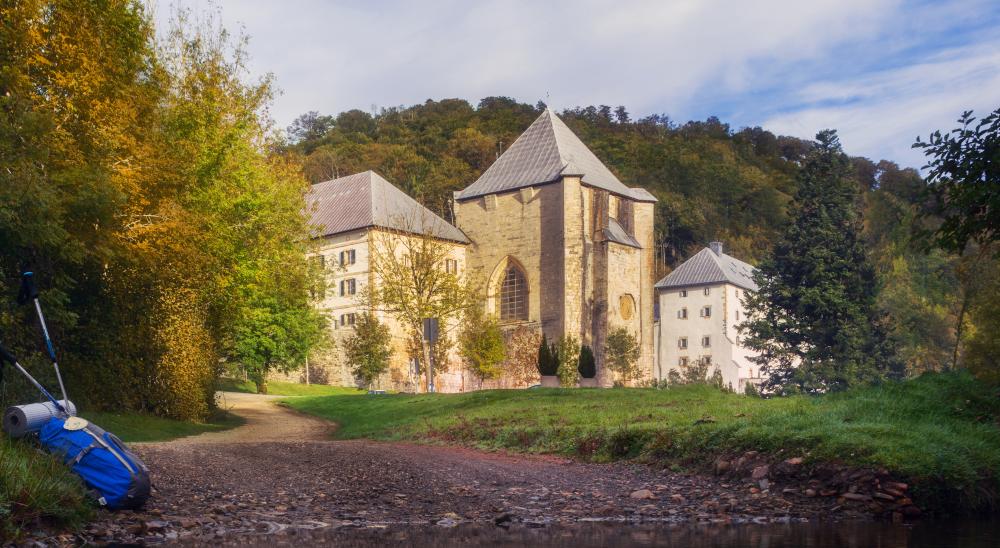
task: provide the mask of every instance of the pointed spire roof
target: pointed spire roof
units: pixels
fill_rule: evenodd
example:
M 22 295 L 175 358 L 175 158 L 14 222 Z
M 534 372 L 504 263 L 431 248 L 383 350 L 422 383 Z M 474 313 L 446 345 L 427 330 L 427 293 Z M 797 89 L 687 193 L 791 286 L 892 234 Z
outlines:
M 558 116 L 547 108 L 476 181 L 457 195 L 458 201 L 555 181 L 566 175 L 582 176 L 582 183 L 641 201 L 656 201 L 648 192 L 628 188 L 601 162 Z
M 314 184 L 306 199 L 311 215 L 310 225 L 314 228 L 312 237 L 321 237 L 369 227 L 379 227 L 426 235 L 462 243 L 470 243 L 464 233 L 423 206 L 375 172 L 369 171 Z
M 655 288 L 659 289 L 692 286 L 719 283 L 729 283 L 748 290 L 757 291 L 758 287 L 753 279 L 754 267 L 729 255 L 723 253 L 720 245 L 717 252 L 710 248 L 705 248 L 680 265 L 668 275 L 655 284 Z

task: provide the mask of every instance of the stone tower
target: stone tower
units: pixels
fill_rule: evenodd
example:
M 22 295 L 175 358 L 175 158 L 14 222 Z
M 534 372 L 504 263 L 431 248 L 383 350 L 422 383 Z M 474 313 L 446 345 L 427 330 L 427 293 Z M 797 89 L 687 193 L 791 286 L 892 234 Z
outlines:
M 655 198 L 644 189 L 626 187 L 551 110 L 545 110 L 475 183 L 455 195 L 456 224 L 472 241 L 467 250 L 467 265 L 474 279 L 484 280 L 487 310 L 497 316 L 505 327 L 521 325 L 544 332 L 551 342 L 570 335 L 594 349 L 601 386 L 610 386 L 614 379 L 604 366 L 604 342 L 609 329 L 625 327 L 637 337 L 641 348 L 640 368 L 645 379 L 653 374 L 653 227 Z

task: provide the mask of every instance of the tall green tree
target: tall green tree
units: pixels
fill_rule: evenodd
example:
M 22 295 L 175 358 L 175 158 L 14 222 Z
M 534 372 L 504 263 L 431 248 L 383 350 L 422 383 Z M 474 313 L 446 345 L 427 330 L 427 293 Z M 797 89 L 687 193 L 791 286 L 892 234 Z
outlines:
M 753 315 L 742 327 L 746 345 L 760 354 L 753 359 L 769 376 L 768 386 L 772 390 L 813 393 L 842 390 L 854 385 L 875 382 L 897 373 L 896 359 L 888 342 L 875 304 L 878 290 L 875 272 L 867 256 L 862 237 L 858 187 L 851 178 L 850 164 L 833 130 L 819 132 L 814 148 L 807 156 L 799 176 L 792 221 L 774 247 L 773 255 L 761 264 L 755 276 L 760 291 L 747 294 L 746 305 Z

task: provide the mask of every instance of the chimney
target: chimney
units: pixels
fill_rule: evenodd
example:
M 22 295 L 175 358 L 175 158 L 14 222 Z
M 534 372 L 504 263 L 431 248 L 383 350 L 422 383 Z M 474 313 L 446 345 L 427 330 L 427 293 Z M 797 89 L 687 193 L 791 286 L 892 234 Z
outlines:
M 718 256 L 721 256 L 723 252 L 723 243 L 718 241 L 714 241 L 709 244 L 710 249 Z

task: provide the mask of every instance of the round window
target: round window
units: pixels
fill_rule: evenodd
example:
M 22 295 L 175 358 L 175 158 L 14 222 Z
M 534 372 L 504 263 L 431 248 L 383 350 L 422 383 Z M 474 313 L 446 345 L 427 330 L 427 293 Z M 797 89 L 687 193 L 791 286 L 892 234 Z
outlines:
M 635 312 L 635 305 L 634 298 L 629 294 L 623 294 L 619 300 L 619 311 L 620 315 L 623 320 L 631 320 Z

